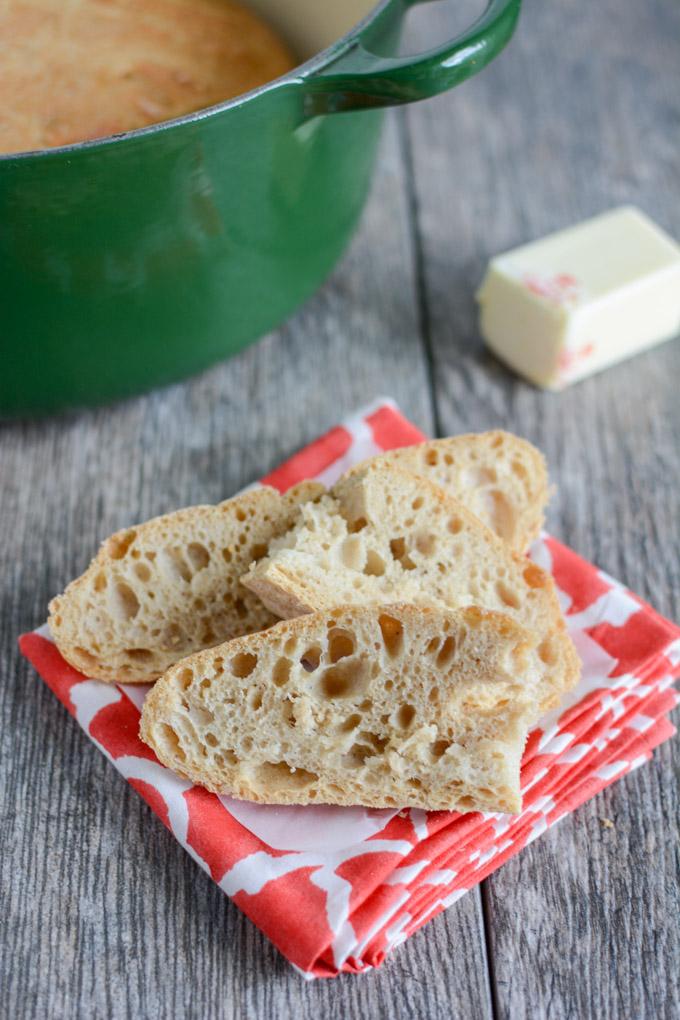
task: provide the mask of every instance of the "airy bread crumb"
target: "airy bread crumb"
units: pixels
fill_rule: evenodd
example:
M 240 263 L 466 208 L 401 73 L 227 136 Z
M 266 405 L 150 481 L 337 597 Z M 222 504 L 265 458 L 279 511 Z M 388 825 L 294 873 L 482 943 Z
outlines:
M 332 609 L 334 605 L 400 602 L 454 608 L 475 605 L 505 613 L 538 635 L 541 678 L 536 693 L 537 717 L 558 702 L 563 693 L 577 682 L 580 665 L 563 620 L 552 578 L 537 566 L 511 550 L 459 502 L 432 483 L 378 459 L 342 478 L 328 494 L 302 508 L 297 522 L 288 534 L 271 542 L 269 555 L 254 565 L 243 578 L 243 585 L 257 594 L 271 611 L 283 618 Z
M 299 504 L 318 496 L 324 488 L 316 483 L 303 483 L 283 496 L 270 487 L 263 487 L 213 506 L 195 506 L 153 519 L 107 538 L 87 570 L 50 603 L 49 629 L 64 659 L 87 676 L 110 682 L 150 683 L 175 662 L 194 651 L 215 645 L 229 638 L 264 629 L 276 621 L 276 617 L 264 607 L 258 597 L 241 586 L 239 579 L 248 566 L 266 553 L 270 540 L 292 526 Z
M 520 805 L 519 771 L 539 665 L 532 636 L 505 615 L 469 608 L 455 611 L 392 604 L 349 607 L 308 615 L 194 655 L 170 668 L 147 697 L 142 714 L 141 735 L 165 766 L 214 792 L 271 804 L 316 803 L 472 811 L 519 811 Z

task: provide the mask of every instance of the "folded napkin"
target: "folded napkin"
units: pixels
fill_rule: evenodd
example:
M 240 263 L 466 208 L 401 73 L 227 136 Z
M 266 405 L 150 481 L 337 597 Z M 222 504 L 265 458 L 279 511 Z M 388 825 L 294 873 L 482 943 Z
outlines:
M 680 630 L 623 586 L 546 534 L 533 545 L 531 557 L 554 575 L 570 632 L 584 665 L 580 685 L 530 733 L 522 764 L 523 811 L 518 815 L 381 810 L 324 806 L 282 807 L 251 804 L 213 795 L 166 770 L 138 737 L 140 710 L 149 687 L 105 684 L 85 677 L 62 660 L 45 626 L 20 638 L 21 650 L 88 735 L 145 800 L 182 845 L 306 978 L 334 976 L 341 972 L 361 972 L 381 964 L 388 953 L 535 838 L 603 788 L 650 759 L 653 748 L 676 732 L 666 716 L 679 700 L 671 682 L 680 672 Z M 331 430 L 261 480 L 283 491 L 306 477 L 331 485 L 348 467 L 380 451 L 421 441 L 425 437 L 387 400 L 380 400 Z

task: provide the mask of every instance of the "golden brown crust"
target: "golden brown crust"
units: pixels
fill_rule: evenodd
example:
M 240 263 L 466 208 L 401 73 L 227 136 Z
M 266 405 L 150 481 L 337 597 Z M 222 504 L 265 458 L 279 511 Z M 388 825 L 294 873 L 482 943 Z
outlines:
M 223 0 L 141 0 L 15 0 L 0 5 L 0 38 L 7 40 L 0 65 L 0 90 L 7 99 L 0 114 L 0 152 L 17 152 L 67 144 L 139 128 L 211 106 L 270 81 L 290 70 L 295 62 L 284 43 L 259 17 L 239 4 Z

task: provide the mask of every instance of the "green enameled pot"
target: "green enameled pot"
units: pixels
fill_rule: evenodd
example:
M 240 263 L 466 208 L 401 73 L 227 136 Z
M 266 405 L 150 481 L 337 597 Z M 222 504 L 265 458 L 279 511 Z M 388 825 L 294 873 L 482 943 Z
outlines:
M 317 54 L 283 77 L 234 100 L 176 120 L 109 138 L 50 150 L 0 157 L 0 414 L 36 413 L 106 401 L 175 380 L 236 352 L 282 321 L 315 290 L 337 261 L 352 234 L 367 193 L 376 149 L 381 107 L 421 99 L 446 90 L 483 68 L 511 38 L 521 0 L 491 0 L 480 19 L 460 36 L 418 57 L 394 57 L 405 12 L 416 0 L 331 0 L 250 0 L 300 52 Z

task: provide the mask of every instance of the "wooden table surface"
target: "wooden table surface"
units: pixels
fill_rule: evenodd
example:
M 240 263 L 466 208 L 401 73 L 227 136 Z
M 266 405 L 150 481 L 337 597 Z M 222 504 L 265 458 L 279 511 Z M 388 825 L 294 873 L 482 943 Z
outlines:
M 47 599 L 84 568 L 102 538 L 116 528 L 188 503 L 219 501 L 253 479 L 378 392 L 391 394 L 422 429 L 437 435 L 502 426 L 524 435 L 544 448 L 558 489 L 548 523 L 557 536 L 625 582 L 667 615 L 679 619 L 680 343 L 672 342 L 558 395 L 542 393 L 510 376 L 479 344 L 473 295 L 489 255 L 620 203 L 636 203 L 680 237 L 680 7 L 676 0 L 526 2 L 522 22 L 511 47 L 484 73 L 448 95 L 388 117 L 372 194 L 353 246 L 326 286 L 291 321 L 247 352 L 184 384 L 116 406 L 54 420 L 6 424 L 0 428 L 0 703 L 2 936 L 0 1014 L 9 1018 L 186 1018 L 410 1018 L 626 1018 L 677 1018 L 680 1000 L 679 771 L 676 740 L 663 745 L 652 763 L 609 788 L 524 851 L 396 951 L 380 972 L 306 984 L 188 856 L 77 727 L 16 651 L 16 636 L 45 620 Z M 426 4 L 410 37 L 412 45 L 445 33 L 470 5 Z

